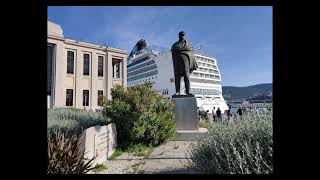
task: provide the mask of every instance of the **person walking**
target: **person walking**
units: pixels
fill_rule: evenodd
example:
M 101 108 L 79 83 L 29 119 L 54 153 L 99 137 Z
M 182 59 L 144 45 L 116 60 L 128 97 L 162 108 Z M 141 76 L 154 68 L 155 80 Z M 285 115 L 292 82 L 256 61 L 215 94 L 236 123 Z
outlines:
M 218 108 L 216 112 L 217 120 L 218 121 L 222 121 L 221 116 L 221 111 L 219 107 Z
M 239 113 L 239 117 L 242 118 L 241 115 L 242 117 L 242 110 L 239 106 L 237 113 L 238 115 Z
M 227 116 L 228 122 L 230 119 L 231 114 L 230 111 L 230 107 L 227 111 Z
M 216 111 L 214 106 L 212 112 L 213 118 L 213 122 L 216 122 Z
M 202 120 L 205 120 L 207 116 L 207 112 L 204 110 L 202 110 L 201 116 Z
M 201 112 L 199 107 L 197 109 L 198 117 L 199 121 L 201 118 Z
M 238 122 L 237 118 L 237 114 L 235 113 L 233 113 L 233 122 L 236 123 Z

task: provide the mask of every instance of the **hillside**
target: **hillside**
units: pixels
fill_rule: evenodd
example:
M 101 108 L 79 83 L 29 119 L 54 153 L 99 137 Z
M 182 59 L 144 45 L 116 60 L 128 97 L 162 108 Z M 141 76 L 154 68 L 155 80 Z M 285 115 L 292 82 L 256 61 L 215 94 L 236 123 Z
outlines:
M 263 84 L 259 84 L 251 86 L 243 87 L 227 86 L 223 86 L 222 89 L 223 93 L 223 97 L 228 101 L 247 100 L 261 100 L 272 99 L 272 83 L 267 83 Z

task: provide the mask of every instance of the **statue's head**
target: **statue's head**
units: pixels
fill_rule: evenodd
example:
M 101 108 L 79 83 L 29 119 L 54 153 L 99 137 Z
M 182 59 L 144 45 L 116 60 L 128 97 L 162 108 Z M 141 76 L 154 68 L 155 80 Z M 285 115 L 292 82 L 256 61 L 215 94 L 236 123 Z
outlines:
M 186 32 L 182 31 L 180 32 L 179 33 L 179 41 L 181 41 L 185 40 L 184 35 L 185 37 L 185 33 Z

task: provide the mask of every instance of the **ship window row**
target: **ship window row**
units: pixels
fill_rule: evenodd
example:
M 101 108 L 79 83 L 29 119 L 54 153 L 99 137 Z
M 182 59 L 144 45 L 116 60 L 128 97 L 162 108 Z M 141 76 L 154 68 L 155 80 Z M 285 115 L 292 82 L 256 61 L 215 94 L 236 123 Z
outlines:
M 128 73 L 138 69 L 144 66 L 150 65 L 156 63 L 154 62 L 156 61 L 152 60 L 147 62 L 132 68 L 128 69 Z
M 194 88 L 190 88 L 190 93 L 196 94 L 200 95 L 198 94 L 205 95 L 220 95 L 221 93 L 221 91 L 213 89 L 206 89 Z
M 198 73 L 196 72 L 191 75 L 194 77 L 202 77 L 207 78 L 220 79 L 220 77 L 216 75 L 211 75 L 202 73 Z
M 144 58 L 143 58 L 128 65 L 127 67 L 128 69 L 133 66 L 142 62 L 150 59 L 150 57 L 146 57 Z
M 198 66 L 208 67 L 212 68 L 217 69 L 217 67 L 215 65 L 203 63 L 201 62 L 197 62 Z
M 128 78 L 128 82 L 143 78 L 154 75 L 158 74 L 158 70 L 155 70 L 142 74 L 132 77 Z
M 209 63 L 215 64 L 214 60 L 209 59 L 201 57 L 197 57 L 196 55 L 196 60 L 197 60 Z
M 129 85 L 134 85 L 142 83 L 146 81 L 148 81 L 152 83 L 150 84 L 154 84 L 156 83 L 151 80 L 156 79 L 157 76 L 151 76 L 153 77 L 149 77 L 143 80 L 141 80 L 133 82 L 128 82 Z
M 155 65 L 151 65 L 153 66 L 146 67 L 138 70 L 134 72 L 128 74 L 128 76 L 129 78 L 136 75 L 146 72 L 150 71 L 151 70 L 155 69 L 158 67 Z
M 208 69 L 209 68 L 204 68 L 200 67 L 199 70 L 203 72 L 206 72 L 219 74 L 220 73 L 216 70 Z
M 138 74 L 152 70 L 157 68 L 157 65 L 154 64 L 154 65 L 139 69 L 139 70 L 129 73 L 128 74 L 127 76 L 130 77 L 134 76 Z

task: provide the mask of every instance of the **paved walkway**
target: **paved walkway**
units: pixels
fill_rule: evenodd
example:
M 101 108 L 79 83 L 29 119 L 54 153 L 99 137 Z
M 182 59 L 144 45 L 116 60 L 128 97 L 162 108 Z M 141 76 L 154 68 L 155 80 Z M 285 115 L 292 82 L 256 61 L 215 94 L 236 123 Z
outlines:
M 141 174 L 141 173 L 146 174 L 193 174 L 195 173 L 192 169 L 188 168 L 189 163 L 188 162 L 189 157 L 187 151 L 188 150 L 191 143 L 195 143 L 195 141 L 171 141 L 156 148 L 155 148 L 151 155 L 147 158 L 143 164 L 139 166 L 136 172 L 136 173 Z

